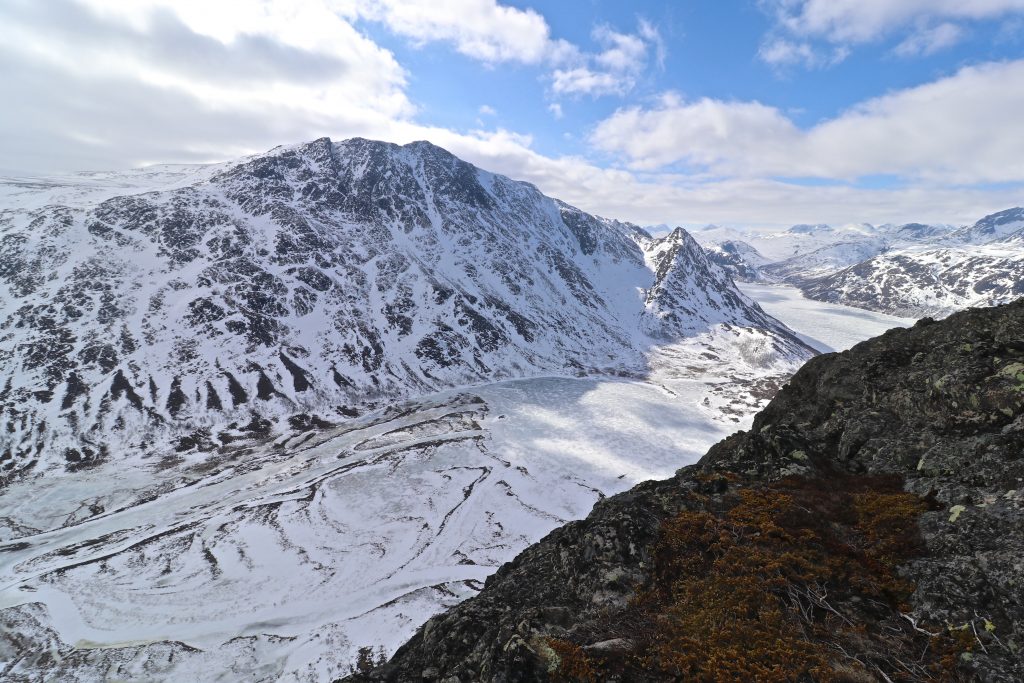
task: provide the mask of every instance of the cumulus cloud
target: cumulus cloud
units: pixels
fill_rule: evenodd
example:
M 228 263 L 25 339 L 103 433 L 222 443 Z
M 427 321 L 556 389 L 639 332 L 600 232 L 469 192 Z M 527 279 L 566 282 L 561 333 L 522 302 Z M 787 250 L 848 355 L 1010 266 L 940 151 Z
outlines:
M 659 64 L 664 61 L 664 44 L 655 27 L 642 19 L 636 34 L 621 33 L 605 25 L 596 27 L 591 36 L 603 49 L 595 54 L 577 54 L 569 67 L 556 69 L 552 75 L 552 90 L 558 95 L 586 95 L 594 97 L 613 94 L 622 95 L 633 89 L 638 79 L 648 64 L 652 50 Z
M 766 4 L 784 27 L 798 34 L 825 37 L 833 41 L 859 43 L 877 39 L 892 31 L 916 22 L 931 22 L 946 19 L 963 19 L 976 20 L 997 18 L 1024 11 L 1024 0 L 900 0 L 896 2 L 889 0 L 768 0 Z
M 764 42 L 759 50 L 758 56 L 765 62 L 773 67 L 782 68 L 798 65 L 807 68 L 815 68 L 832 66 L 846 59 L 849 54 L 849 49 L 844 46 L 832 48 L 817 48 L 807 41 L 799 42 L 793 41 L 782 38 L 774 38 Z
M 623 155 L 635 169 L 654 169 L 677 163 L 711 173 L 747 177 L 768 176 L 852 179 L 877 173 L 946 182 L 974 183 L 1024 180 L 1024 136 L 1019 116 L 1024 100 L 1024 60 L 965 68 L 953 75 L 928 84 L 868 100 L 841 115 L 803 131 L 779 110 L 756 102 L 731 102 L 707 99 L 689 102 L 669 94 L 654 108 L 622 108 L 595 128 L 590 140 L 600 149 Z
M 457 51 L 472 58 L 494 63 L 508 61 L 536 64 L 558 54 L 564 47 L 551 39 L 549 26 L 541 15 L 530 9 L 523 10 L 500 4 L 493 0 L 364 0 L 356 4 L 356 9 L 363 17 L 384 22 L 394 32 L 420 42 L 443 41 L 451 43 Z
M 0 109 L 0 164 L 8 168 L 45 169 L 59 155 L 67 165 L 106 168 L 170 159 L 223 158 L 224 154 L 249 152 L 326 130 L 372 130 L 378 121 L 409 119 L 416 110 L 405 94 L 406 74 L 391 53 L 374 44 L 323 3 L 306 0 L 278 4 L 176 2 L 153 0 L 119 3 L 114 0 L 53 0 L 45 3 L 13 0 L 0 4 L 0 69 L 4 74 L 5 106 Z M 287 19 L 294 10 L 304 12 L 297 24 Z
M 501 4 L 495 0 L 347 0 L 349 11 L 361 18 L 385 24 L 390 30 L 419 44 L 447 42 L 464 55 L 492 65 L 503 62 L 516 62 L 549 67 L 551 88 L 556 95 L 587 95 L 593 97 L 625 94 L 631 90 L 653 54 L 655 64 L 663 65 L 666 53 L 665 45 L 656 27 L 644 18 L 639 19 L 636 33 L 622 33 L 606 25 L 596 26 L 591 37 L 601 48 L 596 52 L 588 52 L 562 39 L 554 39 L 545 17 L 530 9 L 520 9 Z
M 810 66 L 820 66 L 821 62 L 812 56 L 822 49 L 814 47 L 813 42 L 817 41 L 847 49 L 851 46 L 880 40 L 895 35 L 904 36 L 895 51 L 902 56 L 928 55 L 951 46 L 966 35 L 962 22 L 990 20 L 1010 20 L 1024 13 L 1024 0 L 855 0 L 760 0 L 760 6 L 774 18 L 775 24 L 759 54 L 763 60 L 774 65 L 781 59 Z M 795 52 L 785 52 L 786 44 L 800 48 Z

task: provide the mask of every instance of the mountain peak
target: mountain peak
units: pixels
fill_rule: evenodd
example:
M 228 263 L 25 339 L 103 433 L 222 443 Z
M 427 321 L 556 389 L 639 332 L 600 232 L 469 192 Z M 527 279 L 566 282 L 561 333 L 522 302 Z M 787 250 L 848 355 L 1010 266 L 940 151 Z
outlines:
M 114 198 L 80 208 L 56 207 L 12 212 L 3 234 L 12 246 L 0 278 L 12 296 L 0 306 L 0 326 L 21 331 L 0 340 L 0 354 L 9 359 L 0 373 L 0 405 L 19 427 L 0 435 L 0 452 L 10 453 L 8 476 L 103 457 L 93 437 L 101 433 L 108 453 L 131 451 L 143 439 L 147 448 L 206 448 L 290 429 L 311 419 L 333 422 L 398 398 L 501 378 L 564 373 L 644 372 L 651 350 L 658 345 L 692 343 L 723 362 L 737 353 L 735 329 L 749 329 L 778 345 L 780 363 L 795 363 L 811 354 L 743 296 L 682 228 L 661 240 L 645 239 L 637 227 L 601 219 L 547 197 L 530 185 L 483 172 L 429 142 L 398 145 L 358 138 L 337 142 L 322 138 L 243 160 L 200 182 L 166 191 Z

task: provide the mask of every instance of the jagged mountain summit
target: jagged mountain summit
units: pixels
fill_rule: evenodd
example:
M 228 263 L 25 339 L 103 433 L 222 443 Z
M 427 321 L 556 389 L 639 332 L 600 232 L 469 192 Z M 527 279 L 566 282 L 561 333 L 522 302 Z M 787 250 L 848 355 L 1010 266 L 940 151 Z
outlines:
M 545 374 L 645 373 L 652 348 L 683 344 L 696 365 L 793 368 L 812 353 L 784 327 L 736 290 L 731 281 L 682 229 L 658 240 L 629 224 L 598 218 L 543 195 L 534 186 L 481 170 L 424 141 L 402 146 L 356 138 L 335 143 L 325 138 L 197 172 L 193 183 L 182 169 L 148 193 L 137 176 L 124 184 L 133 194 L 91 201 L 97 192 L 78 194 L 69 204 L 41 204 L 32 193 L 9 197 L 0 217 L 0 359 L 0 403 L 9 420 L 0 441 L 5 479 L 54 466 L 81 467 L 116 452 L 157 448 L 201 449 L 342 420 L 385 402 L 460 385 Z

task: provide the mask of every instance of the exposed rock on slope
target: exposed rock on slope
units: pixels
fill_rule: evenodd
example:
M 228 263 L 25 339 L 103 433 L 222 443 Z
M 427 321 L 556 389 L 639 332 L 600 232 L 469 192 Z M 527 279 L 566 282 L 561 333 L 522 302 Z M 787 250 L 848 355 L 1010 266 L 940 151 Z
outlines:
M 530 375 L 645 371 L 650 346 L 678 341 L 683 333 L 702 338 L 694 355 L 708 351 L 729 363 L 748 331 L 785 363 L 800 363 L 811 351 L 735 289 L 730 279 L 698 250 L 684 248 L 684 235 L 656 241 L 634 226 L 597 218 L 541 194 L 534 186 L 483 171 L 426 142 L 400 146 L 359 139 L 335 143 L 325 138 L 208 170 L 178 177 L 158 191 L 119 196 L 95 203 L 88 192 L 69 206 L 39 205 L 27 194 L 10 195 L 0 219 L 0 405 L 8 419 L 0 440 L 3 478 L 58 466 L 83 467 L 114 453 L 154 447 L 209 450 L 226 443 L 340 420 L 383 402 L 459 385 Z
M 894 241 L 894 248 L 886 252 L 841 264 L 824 273 L 810 269 L 788 274 L 775 270 L 811 298 L 869 309 L 905 317 L 943 316 L 968 307 L 1000 305 L 1024 296 L 1024 209 L 1014 208 L 986 216 L 973 225 L 950 231 L 938 226 L 933 230 L 912 224 L 886 233 L 886 238 Z
M 729 273 L 736 281 L 753 282 L 760 281 L 764 279 L 759 269 L 770 261 L 764 257 L 752 246 L 742 240 L 725 240 L 723 241 L 704 245 L 711 260 Z
M 955 679 L 1011 682 L 1024 679 L 1024 368 L 1024 301 L 993 309 L 968 310 L 939 323 L 927 319 L 906 330 L 894 330 L 845 352 L 810 360 L 756 419 L 752 429 L 721 441 L 699 462 L 666 481 L 649 482 L 598 504 L 588 519 L 562 527 L 500 569 L 478 596 L 429 621 L 386 665 L 360 680 L 394 681 L 536 681 L 566 679 L 664 680 L 667 642 L 681 658 L 698 647 L 707 657 L 675 671 L 696 678 L 736 663 L 720 649 L 730 644 L 741 663 L 763 679 L 918 680 Z M 706 610 L 725 609 L 751 590 L 764 592 L 757 619 Z M 785 626 L 766 649 L 763 639 L 737 643 L 734 639 L 776 622 Z M 699 629 L 684 630 L 693 611 L 715 617 Z M 757 552 L 773 561 L 754 564 L 750 577 L 737 572 Z M 671 576 L 671 595 L 657 598 Z M 707 575 L 723 557 L 731 563 Z M 684 600 L 698 586 L 695 603 Z
M 829 275 L 801 279 L 796 282 L 806 296 L 817 300 L 848 305 L 905 317 L 944 316 L 954 311 L 973 306 L 991 306 L 1012 301 L 1024 295 L 1024 238 L 1014 241 L 977 246 L 907 249 L 880 255 Z

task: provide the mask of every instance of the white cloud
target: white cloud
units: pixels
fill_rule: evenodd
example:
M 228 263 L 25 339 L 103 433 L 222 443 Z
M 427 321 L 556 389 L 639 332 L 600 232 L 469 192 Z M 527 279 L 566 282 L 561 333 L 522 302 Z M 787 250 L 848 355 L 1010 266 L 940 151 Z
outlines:
M 835 42 L 865 42 L 877 39 L 896 29 L 918 22 L 932 23 L 946 19 L 961 19 L 978 20 L 999 18 L 1013 13 L 1024 12 L 1024 0 L 767 0 L 762 3 L 769 8 L 785 28 L 801 35 L 825 37 Z
M 529 148 L 516 136 L 503 132 L 463 137 L 440 131 L 428 137 L 474 164 L 534 183 L 543 191 L 592 213 L 645 224 L 697 225 L 710 223 L 725 224 L 787 226 L 795 223 L 904 222 L 917 221 L 967 223 L 998 210 L 1019 204 L 1023 186 L 995 191 L 960 188 L 953 192 L 947 186 L 928 184 L 894 190 L 866 190 L 847 186 L 809 187 L 760 178 L 696 179 L 690 176 L 666 174 L 640 174 L 617 169 L 599 168 L 581 157 L 546 157 Z
M 478 108 L 478 113 L 483 116 L 496 116 L 497 112 L 494 108 L 487 104 L 483 104 Z
M 621 33 L 606 25 L 596 26 L 591 37 L 601 47 L 598 53 L 588 53 L 568 41 L 552 38 L 550 28 L 543 16 L 529 9 L 523 10 L 501 4 L 495 0 L 337 0 L 347 2 L 357 16 L 386 24 L 391 30 L 420 44 L 436 41 L 449 42 L 461 53 L 488 64 L 515 62 L 537 65 L 542 64 L 552 68 L 550 79 L 553 92 L 558 95 L 586 95 L 594 97 L 625 94 L 631 90 L 649 61 L 649 53 L 653 51 L 656 63 L 661 67 L 665 58 L 665 45 L 656 27 L 645 19 L 639 19 L 636 33 Z
M 756 102 L 728 102 L 706 99 L 690 102 L 668 95 L 655 109 L 623 108 L 597 126 L 590 139 L 598 148 L 626 156 L 633 168 L 650 170 L 679 162 L 715 174 L 743 177 L 775 176 L 850 179 L 873 174 L 894 174 L 908 178 L 960 183 L 1024 181 L 1024 125 L 1019 114 L 1024 108 L 1024 60 L 965 68 L 950 77 L 864 102 L 840 116 L 803 131 L 779 110 Z
M 844 46 L 829 48 L 817 48 L 805 41 L 798 42 L 780 38 L 774 38 L 764 43 L 759 50 L 758 56 L 769 65 L 780 68 L 799 65 L 808 68 L 819 68 L 832 66 L 841 62 L 849 56 L 849 50 Z
M 808 188 L 752 176 L 736 158 L 744 149 L 754 154 L 753 169 L 779 168 L 804 149 L 822 149 L 780 113 L 757 103 L 688 103 L 668 96 L 653 111 L 635 110 L 636 130 L 623 130 L 638 165 L 652 168 L 684 157 L 678 146 L 686 142 L 666 119 L 661 143 L 651 136 L 659 111 L 691 113 L 697 118 L 683 126 L 699 141 L 693 146 L 707 165 L 744 170 L 725 180 L 603 167 L 579 156 L 549 157 L 534 150 L 530 136 L 502 129 L 461 132 L 421 124 L 406 91 L 407 73 L 391 54 L 352 26 L 360 15 L 355 0 L 79 0 L 9 0 L 0 3 L 0 73 L 4 73 L 4 106 L 0 108 L 0 167 L 17 172 L 126 168 L 144 163 L 222 160 L 326 135 L 338 139 L 359 135 L 401 143 L 427 138 L 481 167 L 535 183 L 544 191 L 589 211 L 644 223 L 762 223 L 927 220 L 964 221 L 1019 202 L 1020 189 L 951 191 L 931 182 L 896 191 L 868 191 L 847 187 Z M 971 106 L 985 114 L 959 134 L 990 131 L 1019 159 L 1020 131 L 1009 131 L 996 120 L 1022 108 L 1003 94 L 971 86 L 949 114 L 956 123 L 976 114 Z M 632 41 L 608 37 L 597 54 L 611 53 L 601 62 L 564 43 L 549 40 L 549 50 L 559 49 L 562 68 L 589 68 L 595 73 L 615 65 L 628 65 Z M 946 85 L 937 93 L 922 92 L 917 107 L 941 119 L 956 91 L 973 78 Z M 848 115 L 877 121 L 911 108 L 904 95 L 900 102 L 878 101 Z M 993 178 L 1007 173 L 1005 164 L 982 139 L 976 164 L 960 164 L 970 172 L 990 164 Z M 953 148 L 952 161 L 964 158 L 944 127 L 927 123 L 919 134 L 943 140 L 935 154 Z M 647 45 L 645 60 L 657 59 L 656 30 L 642 23 L 636 33 Z M 1010 93 L 1022 74 L 1008 70 L 988 75 Z M 899 145 L 888 145 L 894 157 L 915 157 Z M 839 130 L 823 138 L 835 140 L 856 132 Z M 834 151 L 839 156 L 850 153 L 851 143 Z M 562 105 L 552 102 L 549 110 L 558 117 Z M 700 144 L 702 135 L 717 143 Z M 768 137 L 779 141 L 772 151 Z
M 559 69 L 554 71 L 552 75 L 552 90 L 559 95 L 584 94 L 596 97 L 606 95 L 622 95 L 632 88 L 634 81 L 630 75 L 603 71 L 594 71 L 587 67 L 577 67 L 569 69 Z
M 600 52 L 592 55 L 578 54 L 571 65 L 555 70 L 552 75 L 552 91 L 558 95 L 587 95 L 593 97 L 608 95 L 622 95 L 632 90 L 649 61 L 649 54 L 653 48 L 656 60 L 660 63 L 664 61 L 664 45 L 655 27 L 645 20 L 641 20 L 636 34 L 620 33 L 605 25 L 596 27 L 591 36 L 603 48 Z
M 965 36 L 962 22 L 992 20 L 1012 21 L 1024 12 L 1024 0 L 759 0 L 762 8 L 774 17 L 775 25 L 769 33 L 759 54 L 763 60 L 775 66 L 783 63 L 819 67 L 823 63 L 816 55 L 825 53 L 826 48 L 849 50 L 851 46 L 881 40 L 895 35 L 903 37 L 894 52 L 905 57 L 931 54 L 954 44 Z M 823 41 L 827 47 L 814 46 L 815 41 Z
M 547 109 L 551 112 L 555 119 L 561 119 L 564 117 L 564 113 L 562 107 L 560 103 L 550 103 Z
M 952 23 L 946 22 L 933 27 L 921 28 L 909 36 L 896 46 L 895 53 L 901 56 L 908 57 L 923 55 L 930 55 L 950 47 L 961 41 L 965 34 L 964 28 Z
M 0 69 L 4 74 L 5 106 L 0 109 L 0 164 L 10 168 L 48 168 L 58 159 L 73 167 L 116 167 L 163 159 L 200 160 L 266 149 L 279 143 L 339 130 L 372 131 L 380 121 L 412 118 L 416 110 L 405 93 L 406 73 L 391 54 L 362 35 L 324 0 L 266 3 L 151 0 L 54 0 L 44 3 L 16 0 L 0 4 Z
M 364 17 L 384 22 L 394 32 L 422 43 L 433 41 L 448 41 L 461 53 L 473 58 L 492 63 L 511 61 L 533 64 L 539 63 L 557 53 L 561 47 L 551 41 L 549 25 L 541 15 L 530 9 L 522 10 L 498 3 L 494 0 L 359 0 L 354 7 Z

